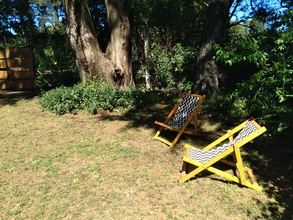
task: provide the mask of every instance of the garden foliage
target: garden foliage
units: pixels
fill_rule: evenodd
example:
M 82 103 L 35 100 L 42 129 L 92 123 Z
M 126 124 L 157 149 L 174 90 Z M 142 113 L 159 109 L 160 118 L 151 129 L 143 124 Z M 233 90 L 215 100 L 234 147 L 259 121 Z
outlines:
M 262 119 L 271 129 L 271 133 L 281 134 L 292 138 L 292 125 L 293 113 L 292 111 L 293 97 L 292 81 L 293 77 L 293 60 L 292 53 L 293 47 L 292 42 L 293 30 L 290 21 L 293 17 L 293 12 L 289 10 L 283 14 L 273 17 L 274 21 L 272 25 L 267 28 L 256 31 L 252 31 L 238 39 L 234 44 L 223 46 L 216 45 L 216 60 L 222 62 L 231 67 L 236 66 L 240 67 L 244 64 L 251 67 L 251 72 L 248 73 L 248 78 L 239 82 L 236 86 L 235 90 L 226 94 L 224 93 L 220 94 L 213 100 L 214 104 L 209 106 L 218 106 L 224 114 L 231 119 L 240 118 L 245 118 L 253 116 Z M 209 109 L 216 113 L 216 109 Z
M 114 109 L 135 107 L 142 108 L 148 105 L 165 101 L 172 101 L 174 97 L 168 93 L 155 91 L 144 91 L 141 89 L 134 87 L 129 87 L 125 90 L 121 90 L 106 83 L 102 83 L 99 81 L 88 81 L 77 84 L 72 87 L 59 87 L 51 90 L 43 94 L 40 100 L 40 105 L 45 109 L 60 115 L 68 113 L 76 113 L 80 110 L 84 110 L 92 114 L 96 114 L 100 110 L 108 110 L 113 111 Z

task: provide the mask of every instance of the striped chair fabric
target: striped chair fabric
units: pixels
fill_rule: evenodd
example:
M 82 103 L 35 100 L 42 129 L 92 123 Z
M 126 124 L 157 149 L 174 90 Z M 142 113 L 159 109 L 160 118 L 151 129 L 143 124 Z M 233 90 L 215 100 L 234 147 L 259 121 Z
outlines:
M 189 158 L 193 159 L 202 163 L 205 163 L 212 159 L 214 157 L 225 151 L 227 149 L 231 147 L 235 144 L 242 140 L 246 137 L 253 133 L 258 129 L 252 122 L 248 122 L 246 125 L 231 142 L 227 143 L 225 143 L 213 149 L 209 150 L 203 150 L 191 148 L 189 150 Z
M 169 121 L 168 126 L 175 128 L 180 129 L 183 127 L 190 116 L 193 112 L 197 105 L 200 98 L 195 96 L 185 95 L 182 98 L 182 100 L 173 118 Z

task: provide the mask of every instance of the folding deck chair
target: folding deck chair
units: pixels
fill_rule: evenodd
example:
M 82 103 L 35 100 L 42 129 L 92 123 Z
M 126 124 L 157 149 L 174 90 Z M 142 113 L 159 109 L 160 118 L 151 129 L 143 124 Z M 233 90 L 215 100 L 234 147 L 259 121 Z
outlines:
M 180 137 L 183 133 L 192 135 L 196 135 L 198 126 L 197 122 L 198 118 L 198 110 L 205 98 L 205 96 L 198 95 L 194 94 L 189 94 L 185 93 L 179 100 L 176 104 L 163 123 L 161 122 L 155 121 L 155 124 L 158 124 L 160 127 L 156 134 L 154 138 L 172 147 L 177 143 Z M 178 132 L 178 133 L 174 140 L 171 142 L 161 136 L 160 136 L 163 129 Z M 187 127 L 193 120 L 193 128 Z
M 200 149 L 195 148 L 189 145 L 185 145 L 186 153 L 183 159 L 182 172 L 182 176 L 179 180 L 180 184 L 184 182 L 195 176 L 204 170 L 207 170 L 211 172 L 226 178 L 227 179 L 256 190 L 261 192 L 262 187 L 257 184 L 255 179 L 252 173 L 252 169 L 243 166 L 243 164 L 240 152 L 240 147 L 241 147 L 266 131 L 266 127 L 262 127 L 253 120 L 246 120 L 246 121 L 229 131 L 224 135 L 204 148 Z M 237 168 L 239 177 L 232 175 L 225 171 L 219 169 L 212 166 L 214 164 L 219 161 L 220 161 L 232 167 Z M 187 174 L 187 166 L 191 164 L 196 167 L 194 170 Z M 232 154 L 233 161 L 229 161 L 225 158 L 230 154 Z M 251 181 L 247 181 L 245 173 L 247 173 Z M 233 135 L 237 133 L 239 134 L 233 139 Z M 229 143 L 221 143 L 228 139 Z

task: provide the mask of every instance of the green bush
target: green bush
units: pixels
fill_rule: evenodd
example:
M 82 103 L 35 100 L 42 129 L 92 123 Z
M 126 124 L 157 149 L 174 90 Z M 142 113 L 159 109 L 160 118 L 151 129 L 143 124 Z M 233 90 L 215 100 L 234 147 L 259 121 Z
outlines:
M 232 123 L 236 121 L 240 121 L 247 118 L 251 117 L 250 113 L 250 109 L 248 105 L 248 101 L 245 97 L 241 97 L 237 92 L 231 93 L 225 92 L 221 91 L 223 92 L 219 92 L 216 96 L 211 99 L 207 99 L 202 107 L 202 112 L 207 115 L 211 115 L 218 120 L 224 121 L 227 123 Z
M 96 114 L 100 110 L 111 110 L 122 108 L 136 107 L 140 108 L 152 104 L 165 101 L 172 101 L 174 97 L 166 93 L 155 91 L 150 91 L 146 92 L 135 87 L 131 86 L 124 90 L 121 90 L 108 84 L 99 82 L 89 81 L 90 82 L 76 84 L 72 87 L 65 87 L 63 86 L 49 91 L 42 94 L 40 101 L 40 105 L 46 110 L 53 112 L 60 115 L 68 113 L 75 113 L 80 110 L 84 110 L 92 114 Z
M 81 91 L 79 87 L 75 86 L 74 89 L 69 87 L 60 87 L 49 91 L 43 94 L 40 100 L 40 105 L 45 109 L 54 113 L 62 115 L 62 114 L 69 113 L 74 113 L 78 110 L 82 108 L 80 97 L 81 95 Z
M 153 88 L 168 89 L 177 88 L 187 90 L 191 90 L 193 76 L 192 73 L 195 53 L 196 49 L 188 47 L 184 47 L 179 43 L 176 44 L 168 51 L 163 47 L 159 44 L 153 43 L 149 50 L 149 55 L 146 61 L 146 65 L 142 65 L 136 70 L 136 74 L 135 76 L 137 81 L 144 82 L 146 68 L 148 68 L 150 76 L 151 82 Z
M 256 117 L 262 119 L 272 136 L 276 138 L 287 136 L 286 137 L 292 140 L 292 126 L 293 110 L 292 112 L 293 96 L 292 82 L 293 77 L 292 34 L 292 22 L 288 22 L 293 18 L 293 12 L 289 10 L 283 13 L 276 14 L 275 21 L 278 20 L 273 26 L 262 29 L 257 32 L 251 31 L 239 38 L 236 44 L 232 47 L 228 44 L 224 46 L 216 45 L 216 60 L 231 66 L 246 62 L 245 63 L 252 71 L 246 74 L 250 76 L 249 80 L 245 78 L 236 85 L 236 89 L 229 92 L 229 94 L 220 95 L 213 100 L 211 100 L 211 104 L 220 105 L 225 106 L 216 111 L 212 105 L 207 108 L 217 114 L 221 114 L 228 117 Z

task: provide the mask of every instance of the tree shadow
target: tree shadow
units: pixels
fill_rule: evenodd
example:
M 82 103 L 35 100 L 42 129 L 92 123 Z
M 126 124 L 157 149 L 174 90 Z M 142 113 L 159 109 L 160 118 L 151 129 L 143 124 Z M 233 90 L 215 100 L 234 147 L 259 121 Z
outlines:
M 5 106 L 6 105 L 13 105 L 17 104 L 18 101 L 23 100 L 28 100 L 32 99 L 37 96 L 37 91 L 31 91 L 33 90 L 27 91 L 16 91 L 4 90 L 0 90 L 0 108 Z
M 293 155 L 290 149 L 293 145 L 292 140 L 281 138 L 276 142 L 269 141 L 264 135 L 254 140 L 252 144 L 250 143 L 243 147 L 242 152 L 244 152 L 243 158 L 244 162 L 249 164 L 249 167 L 253 169 L 259 183 L 264 189 L 265 193 L 276 201 L 265 205 L 262 201 L 257 201 L 256 205 L 263 206 L 262 218 L 267 219 L 293 219 L 293 194 L 292 190 L 293 186 L 293 166 L 292 161 Z M 117 120 L 127 122 L 122 130 L 133 128 L 141 128 L 152 129 L 154 135 L 159 127 L 153 123 L 156 121 L 164 121 L 167 116 L 173 107 L 172 103 L 170 104 L 162 103 L 164 104 L 152 104 L 129 109 L 121 114 L 117 114 L 105 112 L 98 115 L 98 120 L 102 120 L 113 121 Z M 225 127 L 224 123 L 216 132 L 202 132 L 202 135 L 198 137 L 183 134 L 175 147 L 170 150 L 170 154 L 181 154 L 183 143 L 188 143 L 192 145 L 205 146 L 221 135 L 221 131 L 231 127 Z M 21 100 L 28 100 L 34 98 L 38 94 L 34 91 L 0 91 L 0 108 L 6 105 L 14 105 Z M 210 119 L 199 112 L 199 127 L 203 127 L 203 121 Z M 166 132 L 166 138 L 172 139 L 176 133 L 170 132 Z M 269 134 L 268 130 L 265 134 Z
M 125 121 L 129 122 L 120 130 L 143 127 L 144 128 L 153 130 L 153 134 L 155 134 L 160 127 L 153 122 L 157 121 L 164 122 L 167 116 L 173 108 L 173 105 L 167 104 L 154 104 L 146 106 L 128 109 L 124 114 L 113 114 L 105 113 L 100 115 L 99 118 L 101 120 L 113 121 L 118 120 Z M 217 134 L 210 132 L 205 132 L 200 129 L 201 125 L 201 120 L 199 115 L 199 135 L 195 136 L 184 134 L 182 134 L 179 140 L 176 145 L 171 149 L 181 148 L 184 143 L 187 143 L 193 145 L 197 145 L 202 146 L 200 145 L 206 144 L 213 140 Z M 173 131 L 167 130 L 162 130 L 161 136 L 171 141 L 175 139 L 175 138 L 178 133 Z
M 290 149 L 293 145 L 292 141 L 285 139 L 278 140 L 278 142 L 270 142 L 262 138 L 259 142 L 256 142 L 246 149 L 245 161 L 247 161 L 252 165 L 249 166 L 253 167 L 254 172 L 259 178 L 264 189 L 264 191 L 270 198 L 274 198 L 277 202 L 272 202 L 269 204 L 262 204 L 264 208 L 263 217 L 266 219 L 270 218 L 286 220 L 289 219 L 293 219 L 293 170 L 292 163 L 293 153 Z M 259 201 L 259 205 L 263 202 Z M 281 207 L 284 207 L 283 211 Z M 267 214 L 270 213 L 270 216 Z
M 254 139 L 253 143 L 246 144 L 242 149 L 244 162 L 249 164 L 249 167 L 253 169 L 255 175 L 259 183 L 264 189 L 263 191 L 271 198 L 274 198 L 276 202 L 272 202 L 264 204 L 262 201 L 257 201 L 258 205 L 263 207 L 262 217 L 266 219 L 270 218 L 277 219 L 292 219 L 293 215 L 293 193 L 292 195 L 293 182 L 292 153 L 288 154 L 287 149 L 293 146 L 291 142 L 287 143 L 283 140 L 281 140 L 277 143 L 273 143 L 262 137 Z M 162 104 L 156 104 L 154 105 L 146 106 L 143 108 L 136 108 L 130 109 L 123 114 L 119 115 L 105 114 L 99 119 L 104 120 L 122 120 L 128 122 L 123 129 L 142 127 L 144 128 L 153 129 L 154 135 L 158 128 L 154 123 L 156 120 L 163 122 L 172 108 L 172 105 Z M 175 147 L 170 150 L 170 153 L 177 154 L 182 150 L 182 144 L 187 142 L 199 146 L 205 146 L 213 141 L 221 135 L 221 130 L 228 130 L 224 123 L 220 129 L 219 127 L 219 132 L 204 132 L 202 136 L 196 137 L 183 134 Z M 175 134 L 171 132 L 166 132 L 166 138 L 173 140 Z M 200 120 L 208 120 L 208 118 L 199 114 Z

